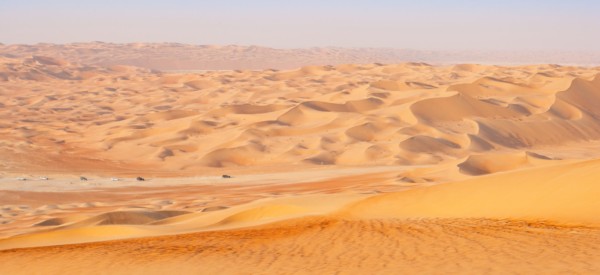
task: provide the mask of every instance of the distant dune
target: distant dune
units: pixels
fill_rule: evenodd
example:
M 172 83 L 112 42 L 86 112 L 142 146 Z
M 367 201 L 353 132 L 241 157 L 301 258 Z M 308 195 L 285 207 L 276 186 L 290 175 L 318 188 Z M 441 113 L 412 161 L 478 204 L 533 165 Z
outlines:
M 324 47 L 289 49 L 279 49 L 259 46 L 217 45 L 194 45 L 174 43 L 138 43 L 120 44 L 97 42 L 89 43 L 55 44 L 44 43 L 32 45 L 0 45 L 0 56 L 15 58 L 28 57 L 32 55 L 51 56 L 82 64 L 105 66 L 120 65 L 128 65 L 160 70 L 235 70 L 292 69 L 305 66 L 380 63 L 388 64 L 408 62 L 425 62 L 433 64 L 479 63 L 501 65 L 546 64 L 579 65 L 600 66 L 600 51 L 592 52 L 530 51 L 432 51 L 406 49 L 380 48 L 352 48 Z
M 0 119 L 3 162 L 6 171 L 56 171 L 119 172 L 134 168 L 162 172 L 200 173 L 204 170 L 228 167 L 255 167 L 275 165 L 427 165 L 456 160 L 456 166 L 463 174 L 476 175 L 504 171 L 526 166 L 533 161 L 566 158 L 553 152 L 545 153 L 544 148 L 587 142 L 600 138 L 600 112 L 595 103 L 600 101 L 600 70 L 593 68 L 544 65 L 509 67 L 476 65 L 433 66 L 423 63 L 317 66 L 285 71 L 215 71 L 199 73 L 164 73 L 119 65 L 104 67 L 81 65 L 52 57 L 34 56 L 26 59 L 2 58 L 0 68 L 3 83 L 0 92 L 2 106 Z

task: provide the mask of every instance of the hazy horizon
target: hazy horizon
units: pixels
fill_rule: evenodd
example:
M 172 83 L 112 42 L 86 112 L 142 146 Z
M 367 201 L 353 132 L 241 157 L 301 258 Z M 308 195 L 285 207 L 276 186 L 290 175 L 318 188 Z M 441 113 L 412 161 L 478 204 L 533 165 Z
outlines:
M 422 50 L 574 51 L 594 51 L 600 48 L 600 39 L 593 33 L 600 28 L 600 21 L 596 17 L 600 10 L 600 3 L 588 0 L 570 1 L 545 1 L 541 3 L 534 1 L 455 1 L 448 3 L 439 0 L 414 3 L 407 1 L 331 1 L 324 3 L 317 1 L 298 1 L 281 3 L 276 1 L 254 1 L 250 3 L 238 0 L 198 3 L 191 1 L 149 1 L 129 0 L 110 3 L 103 1 L 79 1 L 67 0 L 47 2 L 37 0 L 33 1 L 0 1 L 0 43 L 9 44 L 65 43 L 99 41 L 111 43 L 168 42 L 202 45 L 255 45 L 277 48 L 344 47 L 400 48 Z

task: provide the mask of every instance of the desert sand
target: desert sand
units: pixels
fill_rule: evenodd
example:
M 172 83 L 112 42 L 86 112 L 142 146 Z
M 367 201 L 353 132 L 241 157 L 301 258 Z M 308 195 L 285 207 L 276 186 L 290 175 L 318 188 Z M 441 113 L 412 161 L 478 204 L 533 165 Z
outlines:
M 79 274 L 83 273 L 150 274 L 169 272 L 197 274 L 292 274 L 505 273 L 594 274 L 600 270 L 600 67 L 546 65 L 504 66 L 471 64 L 435 65 L 424 63 L 315 65 L 286 70 L 214 70 L 187 72 L 167 72 L 122 65 L 104 65 L 54 53 L 49 45 L 43 55 L 24 55 L 23 46 L 3 45 L 0 72 L 0 274 Z
M 533 51 L 453 50 L 427 50 L 384 48 L 351 48 L 329 47 L 297 48 L 275 48 L 253 45 L 196 45 L 176 43 L 130 43 L 124 44 L 99 42 L 56 44 L 49 43 L 0 45 L 0 56 L 12 58 L 27 58 L 33 55 L 55 57 L 77 63 L 100 66 L 126 65 L 142 67 L 165 71 L 230 70 L 254 70 L 283 69 L 290 70 L 305 66 L 324 65 L 365 64 L 374 63 L 393 64 L 407 62 L 426 62 L 432 64 L 454 64 L 469 63 L 501 65 L 554 64 L 596 66 L 600 63 L 600 51 Z

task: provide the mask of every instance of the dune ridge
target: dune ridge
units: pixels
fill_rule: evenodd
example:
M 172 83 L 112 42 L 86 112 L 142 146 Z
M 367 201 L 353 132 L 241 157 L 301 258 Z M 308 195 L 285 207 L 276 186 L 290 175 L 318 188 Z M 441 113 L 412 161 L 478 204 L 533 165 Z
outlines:
M 40 43 L 31 45 L 21 44 L 6 45 L 0 44 L 0 56 L 15 58 L 28 57 L 33 54 L 44 56 L 55 56 L 70 62 L 101 66 L 126 65 L 162 70 L 192 71 L 197 70 L 246 70 L 291 69 L 307 66 L 306 72 L 314 72 L 327 69 L 313 69 L 319 66 L 348 64 L 389 63 L 411 62 L 415 64 L 429 63 L 442 64 L 472 63 L 495 64 L 554 64 L 600 66 L 600 53 L 596 51 L 580 52 L 548 51 L 523 51 L 519 52 L 495 51 L 428 51 L 409 49 L 379 48 L 356 48 L 324 47 L 281 49 L 252 45 L 195 45 L 176 43 L 129 43 L 123 44 L 98 42 L 60 44 Z M 456 66 L 456 71 L 475 71 L 478 67 L 471 65 Z

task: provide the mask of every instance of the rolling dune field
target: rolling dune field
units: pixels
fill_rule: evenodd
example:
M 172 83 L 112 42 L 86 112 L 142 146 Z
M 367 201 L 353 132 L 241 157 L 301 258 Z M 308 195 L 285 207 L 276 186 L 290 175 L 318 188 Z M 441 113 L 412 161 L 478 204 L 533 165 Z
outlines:
M 249 70 L 161 71 L 147 68 L 108 64 L 52 53 L 52 46 L 41 47 L 46 55 L 25 55 L 23 46 L 2 46 L 0 61 L 0 274 L 157 274 L 167 272 L 195 274 L 382 274 L 505 273 L 600 274 L 600 67 L 548 65 L 501 66 L 472 64 L 432 65 L 426 63 L 313 65 L 286 70 Z M 147 50 L 148 45 L 122 45 Z

